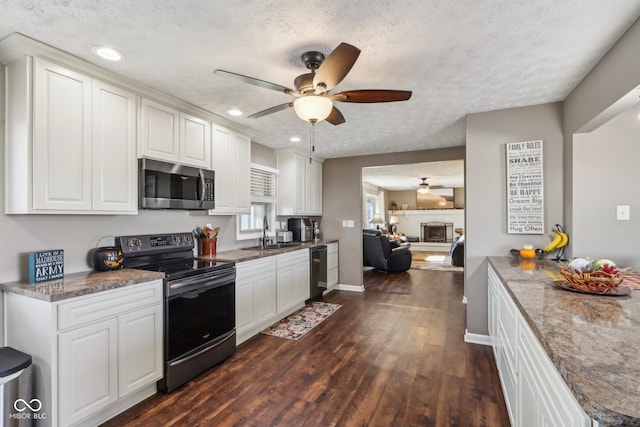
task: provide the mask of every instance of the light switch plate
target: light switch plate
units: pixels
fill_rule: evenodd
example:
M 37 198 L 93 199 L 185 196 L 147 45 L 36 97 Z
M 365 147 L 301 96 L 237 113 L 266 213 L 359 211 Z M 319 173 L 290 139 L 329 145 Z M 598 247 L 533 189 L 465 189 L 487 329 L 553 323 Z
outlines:
M 618 205 L 616 209 L 616 219 L 619 220 L 630 220 L 630 206 L 628 205 Z

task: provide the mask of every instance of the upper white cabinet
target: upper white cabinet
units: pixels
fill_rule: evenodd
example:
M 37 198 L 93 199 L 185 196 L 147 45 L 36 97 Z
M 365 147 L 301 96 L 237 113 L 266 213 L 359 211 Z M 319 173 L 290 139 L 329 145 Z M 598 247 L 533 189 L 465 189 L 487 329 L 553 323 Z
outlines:
M 143 98 L 141 109 L 141 126 L 140 130 L 141 134 L 140 157 L 145 157 L 174 162 L 179 159 L 179 112 L 172 108 Z
M 136 118 L 134 94 L 41 58 L 25 56 L 7 65 L 6 128 L 6 213 L 137 213 L 135 137 Z
M 215 209 L 209 211 L 210 214 L 241 214 L 250 212 L 250 179 L 251 145 L 250 138 L 246 136 L 220 126 L 214 125 L 212 131 L 211 167 L 215 172 Z
M 137 195 L 136 127 L 136 96 L 132 93 L 112 85 L 93 79 L 92 86 L 92 181 L 92 207 L 93 211 L 118 212 L 136 212 L 138 200 Z
M 309 156 L 290 150 L 278 151 L 277 160 L 279 172 L 278 189 L 278 215 L 303 215 L 322 216 L 322 162 L 315 159 L 309 160 Z
M 209 169 L 211 154 L 211 126 L 208 121 L 179 111 L 171 107 L 143 98 L 141 108 L 141 134 L 140 157 L 150 158 L 183 164 L 196 167 Z

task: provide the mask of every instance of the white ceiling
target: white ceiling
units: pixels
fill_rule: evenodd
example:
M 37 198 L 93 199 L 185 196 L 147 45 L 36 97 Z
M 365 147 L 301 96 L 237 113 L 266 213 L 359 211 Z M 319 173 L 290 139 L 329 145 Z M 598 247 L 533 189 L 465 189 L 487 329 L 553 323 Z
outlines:
M 423 178 L 427 178 L 426 182 L 430 185 L 435 186 L 441 186 L 451 188 L 460 188 L 464 187 L 464 160 L 429 162 L 401 165 L 370 167 L 362 168 L 362 181 L 391 191 L 416 190 Z
M 188 0 L 173 1 L 145 0 L 43 0 L 0 0 L 0 39 L 16 31 L 255 129 L 254 141 L 273 148 L 292 146 L 289 136 L 301 136 L 300 148 L 309 147 L 309 128 L 291 109 L 257 119 L 232 118 L 225 113 L 234 106 L 249 114 L 292 100 L 290 96 L 211 74 L 216 67 L 292 87 L 294 77 L 305 72 L 298 55 L 308 50 L 319 50 L 327 54 L 343 40 L 363 50 L 356 64 L 336 90 L 367 89 L 398 89 L 414 91 L 411 101 L 379 104 L 337 104 L 347 121 L 343 125 L 317 124 L 315 135 L 318 154 L 326 158 L 465 145 L 465 114 L 563 100 L 640 14 L 640 0 L 609 1 L 595 0 L 455 0 L 340 1 L 328 0 L 240 0 L 236 1 Z M 122 50 L 128 59 L 121 63 L 108 63 L 92 56 L 91 47 L 105 44 Z

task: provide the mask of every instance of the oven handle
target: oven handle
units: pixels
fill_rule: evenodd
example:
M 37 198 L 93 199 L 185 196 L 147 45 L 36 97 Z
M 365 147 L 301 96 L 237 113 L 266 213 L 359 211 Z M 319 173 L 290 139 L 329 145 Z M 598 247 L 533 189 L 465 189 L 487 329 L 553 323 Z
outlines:
M 179 291 L 186 288 L 196 287 L 201 284 L 209 284 L 202 290 L 226 285 L 235 281 L 235 269 L 232 270 L 221 274 L 207 275 L 205 276 L 207 277 L 199 276 L 190 280 L 183 280 L 170 283 L 168 287 L 170 292 Z
M 169 363 L 169 366 L 172 367 L 182 364 L 192 359 L 197 357 L 206 352 L 235 336 L 235 330 L 229 332 L 222 336 L 222 338 L 212 345 L 205 348 L 201 350 L 194 354 L 182 359 Z

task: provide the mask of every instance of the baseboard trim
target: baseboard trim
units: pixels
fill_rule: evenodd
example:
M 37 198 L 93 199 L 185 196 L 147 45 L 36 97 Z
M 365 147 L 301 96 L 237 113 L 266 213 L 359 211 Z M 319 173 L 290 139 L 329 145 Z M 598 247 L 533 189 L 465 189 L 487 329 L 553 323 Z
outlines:
M 470 333 L 465 329 L 464 341 L 467 343 L 477 344 L 491 346 L 492 342 L 491 337 L 487 335 Z
M 334 288 L 334 289 L 346 291 L 355 292 L 364 292 L 364 286 L 360 286 L 343 284 L 337 284 Z

